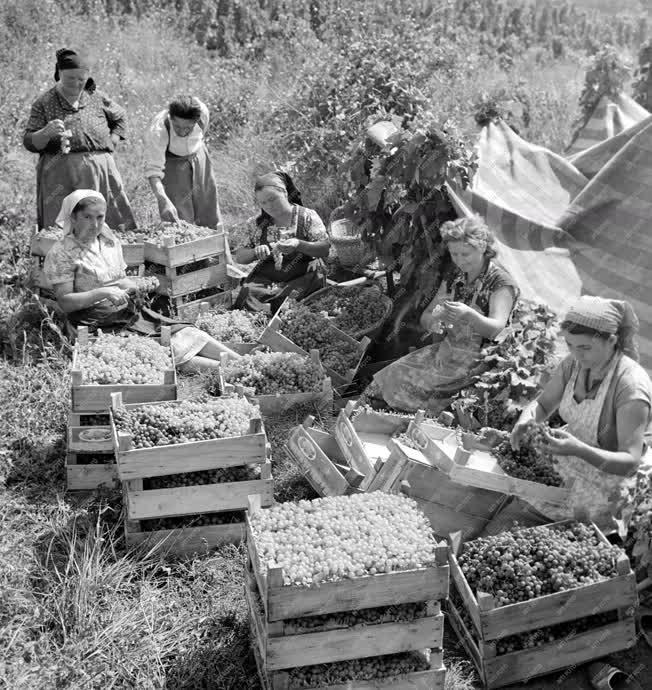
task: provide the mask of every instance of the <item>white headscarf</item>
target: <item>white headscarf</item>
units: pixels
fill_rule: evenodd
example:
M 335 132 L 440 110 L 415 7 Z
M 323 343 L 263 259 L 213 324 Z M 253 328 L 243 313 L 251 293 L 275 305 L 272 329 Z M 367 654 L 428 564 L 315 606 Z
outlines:
M 72 233 L 72 212 L 81 200 L 89 198 L 100 200 L 106 203 L 106 201 L 102 194 L 94 190 L 88 189 L 79 189 L 64 197 L 61 208 L 55 222 L 58 226 L 62 227 L 64 236 Z

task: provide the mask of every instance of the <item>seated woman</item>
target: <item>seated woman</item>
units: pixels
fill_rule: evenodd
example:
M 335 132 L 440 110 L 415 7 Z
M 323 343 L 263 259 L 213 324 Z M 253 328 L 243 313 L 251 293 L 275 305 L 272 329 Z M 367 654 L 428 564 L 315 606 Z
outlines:
M 647 443 L 652 437 L 652 383 L 646 371 L 637 363 L 638 353 L 636 342 L 638 320 L 629 303 L 583 295 L 570 307 L 562 324 L 562 329 L 570 354 L 562 361 L 538 398 L 525 408 L 512 433 L 512 446 L 518 448 L 529 420 L 544 421 L 557 411 L 567 426 L 547 434 L 547 447 L 555 458 L 556 469 L 566 482 L 573 478 L 570 504 L 567 511 L 551 510 L 549 506 L 530 501 L 533 511 L 525 502 L 514 499 L 492 521 L 489 528 L 493 534 L 515 519 L 524 524 L 533 524 L 571 517 L 577 508 L 607 531 L 614 531 L 614 521 L 627 501 L 627 490 L 634 490 L 636 470 L 643 464 L 652 465 Z
M 494 337 L 506 326 L 519 293 L 517 286 L 509 274 L 494 261 L 493 236 L 482 219 L 477 216 L 444 223 L 441 228 L 441 238 L 447 247 L 455 268 L 451 275 L 444 279 L 437 293 L 421 316 L 421 325 L 425 331 L 434 333 L 434 343 L 408 354 L 377 373 L 369 387 L 367 393 L 371 399 L 380 399 L 393 408 L 410 412 L 422 409 L 437 414 L 449 406 L 455 394 L 470 384 L 472 368 L 478 363 L 478 357 L 484 342 Z
M 275 311 L 289 294 L 299 300 L 325 286 L 325 267 L 322 259 L 328 256 L 330 245 L 324 225 L 316 211 L 301 206 L 301 197 L 288 174 L 276 172 L 259 177 L 255 184 L 256 200 L 262 210 L 259 216 L 248 221 L 249 246 L 240 248 L 236 253 L 235 260 L 243 265 L 258 262 L 243 283 L 234 308 L 256 311 Z
M 58 303 L 73 326 L 86 325 L 92 330 L 99 328 L 106 331 L 126 330 L 148 336 L 159 335 L 161 325 L 170 325 L 172 334 L 171 342 L 176 363 L 188 371 L 218 367 L 220 354 L 226 352 L 235 357 L 239 356 L 208 335 L 190 324 L 172 320 L 136 304 L 133 298 L 136 291 L 136 283 L 125 275 L 126 266 L 119 240 L 105 223 L 106 203 L 103 196 L 94 190 L 81 189 L 65 197 L 56 223 L 63 227 L 63 239 L 55 243 L 47 254 L 44 265 L 44 274 L 54 289 Z

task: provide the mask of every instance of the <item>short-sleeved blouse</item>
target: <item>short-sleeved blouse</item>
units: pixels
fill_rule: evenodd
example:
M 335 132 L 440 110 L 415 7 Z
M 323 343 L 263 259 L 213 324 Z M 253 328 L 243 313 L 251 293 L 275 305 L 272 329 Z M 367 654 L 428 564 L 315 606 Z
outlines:
M 79 242 L 71 233 L 67 235 L 52 246 L 44 260 L 44 274 L 48 282 L 53 286 L 68 282 L 73 282 L 75 292 L 83 292 L 101 287 L 112 281 L 125 277 L 127 265 L 124 260 L 121 244 L 112 231 L 106 225 L 98 236 L 99 244 L 99 251 Z
M 468 305 L 475 299 L 475 304 L 483 315 L 488 316 L 490 309 L 490 302 L 492 294 L 502 288 L 508 287 L 512 292 L 514 297 L 514 302 L 518 299 L 520 292 L 516 282 L 508 272 L 499 264 L 493 260 L 490 260 L 485 271 L 476 280 L 467 285 L 464 279 L 464 273 L 457 267 L 450 276 L 444 280 L 444 287 L 446 291 L 452 294 L 452 299 Z
M 316 211 L 294 204 L 293 209 L 292 219 L 289 227 L 278 227 L 274 225 L 267 226 L 266 233 L 256 222 L 256 217 L 249 218 L 246 229 L 249 240 L 249 246 L 253 248 L 265 242 L 277 242 L 281 240 L 295 237 L 311 242 L 326 241 L 328 237 L 325 226 Z M 301 229 L 298 228 L 300 214 L 302 218 Z
M 72 133 L 70 140 L 70 152 L 113 151 L 114 145 L 111 139 L 111 134 L 118 134 L 122 140 L 126 135 L 126 114 L 124 109 L 115 103 L 101 91 L 97 90 L 92 93 L 84 90 L 80 96 L 77 109 L 72 105 L 53 87 L 38 97 L 31 107 L 30 116 L 25 129 L 24 144 L 27 149 L 36 153 L 58 153 L 60 149 L 60 139 L 52 138 L 44 149 L 36 149 L 32 142 L 32 133 L 41 129 L 52 119 L 61 119 Z

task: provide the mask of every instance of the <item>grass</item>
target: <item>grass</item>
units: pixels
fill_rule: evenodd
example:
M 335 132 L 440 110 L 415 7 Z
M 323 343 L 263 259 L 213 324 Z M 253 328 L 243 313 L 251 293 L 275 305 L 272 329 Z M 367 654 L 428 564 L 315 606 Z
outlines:
M 194 91 L 215 108 L 246 99 L 249 120 L 225 139 L 218 134 L 232 125 L 226 112 L 210 144 L 226 224 L 231 228 L 253 213 L 252 179 L 258 173 L 289 161 L 275 139 L 274 118 L 278 111 L 288 112 L 302 98 L 305 78 L 327 67 L 333 51 L 307 34 L 288 46 L 281 43 L 258 64 L 236 58 L 226 62 L 196 45 L 176 16 L 164 12 L 141 19 L 104 17 L 89 18 L 63 12 L 56 0 L 8 0 L 0 9 L 0 63 L 4 76 L 0 88 L 0 365 L 0 631 L 0 686 L 18 690 L 137 688 L 248 690 L 259 687 L 249 648 L 245 605 L 242 595 L 243 552 L 231 546 L 194 559 L 171 560 L 161 551 L 127 551 L 123 545 L 121 496 L 115 492 L 78 496 L 64 491 L 65 420 L 69 409 L 69 345 L 58 324 L 26 289 L 29 234 L 35 220 L 34 157 L 21 147 L 21 131 L 33 98 L 51 83 L 54 50 L 60 46 L 86 44 L 96 62 L 94 73 L 101 88 L 128 109 L 132 143 L 120 149 L 115 157 L 140 224 L 155 220 L 155 206 L 143 175 L 142 133 L 148 121 L 176 92 Z M 473 135 L 472 104 L 482 92 L 508 88 L 521 81 L 532 105 L 530 125 L 521 131 L 525 137 L 561 152 L 567 141 L 583 79 L 582 65 L 575 55 L 556 61 L 540 48 L 522 53 L 507 72 L 479 54 L 461 55 L 455 70 L 430 75 L 420 86 L 430 105 L 444 119 L 452 115 Z M 284 451 L 286 435 L 310 410 L 301 410 L 266 425 L 273 449 L 275 497 L 280 501 L 311 497 L 315 494 Z M 306 203 L 326 214 L 338 201 L 334 193 L 341 185 L 337 175 L 323 176 L 315 154 L 314 169 L 302 183 Z M 474 676 L 462 652 L 450 641 L 446 690 L 469 690 Z M 332 420 L 324 414 L 319 421 L 327 428 Z

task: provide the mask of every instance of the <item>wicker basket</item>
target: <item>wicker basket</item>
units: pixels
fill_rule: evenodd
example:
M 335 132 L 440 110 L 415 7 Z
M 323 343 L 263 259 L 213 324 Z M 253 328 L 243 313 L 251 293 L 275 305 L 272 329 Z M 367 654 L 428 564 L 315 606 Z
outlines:
M 332 221 L 330 228 L 331 241 L 337 252 L 339 263 L 343 266 L 354 266 L 360 263 L 364 255 L 364 247 L 361 240 L 360 232 L 348 219 L 340 219 Z

